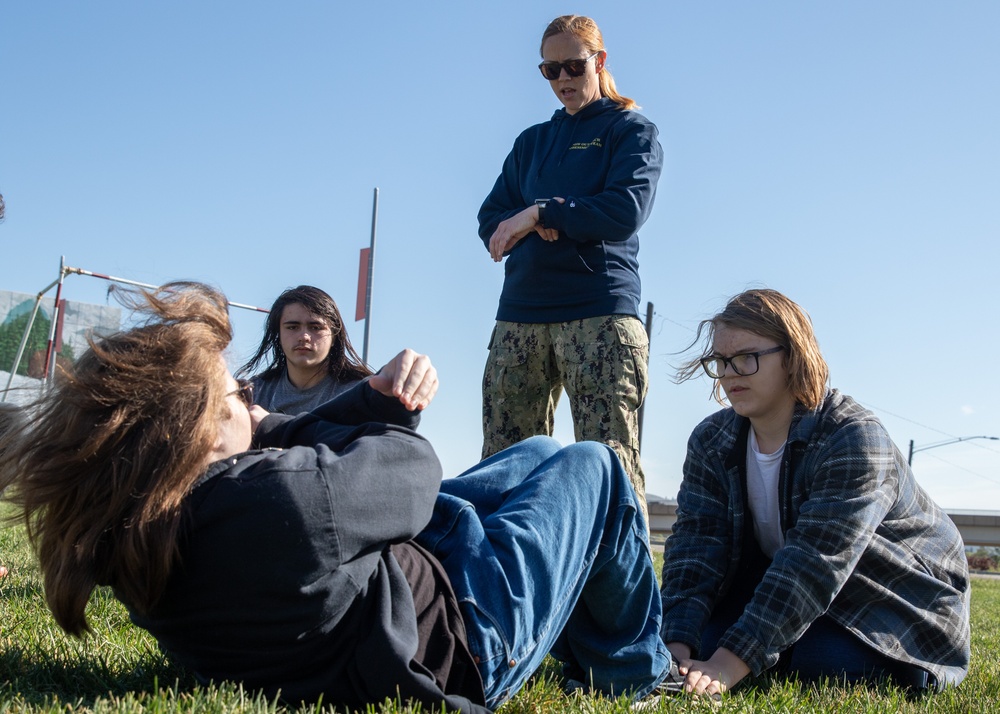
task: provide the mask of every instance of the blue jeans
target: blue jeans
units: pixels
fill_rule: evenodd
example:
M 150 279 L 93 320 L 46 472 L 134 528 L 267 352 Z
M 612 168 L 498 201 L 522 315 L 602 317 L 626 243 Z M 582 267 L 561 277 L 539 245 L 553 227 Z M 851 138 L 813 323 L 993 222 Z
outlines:
M 616 455 L 608 446 L 586 441 L 563 448 L 550 437 L 533 437 L 490 457 L 457 478 L 444 480 L 430 523 L 416 540 L 441 560 L 455 590 L 467 630 L 468 643 L 483 680 L 487 703 L 493 709 L 516 693 L 549 653 L 584 676 L 592 687 L 613 697 L 627 692 L 638 699 L 651 691 L 666 675 L 672 658 L 659 636 L 661 605 L 644 522 L 633 488 Z

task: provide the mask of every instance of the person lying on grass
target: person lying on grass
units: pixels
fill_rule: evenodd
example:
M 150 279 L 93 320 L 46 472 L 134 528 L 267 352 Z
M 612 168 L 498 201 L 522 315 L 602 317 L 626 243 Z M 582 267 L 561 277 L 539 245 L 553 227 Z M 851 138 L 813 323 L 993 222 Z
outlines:
M 202 681 L 234 680 L 292 703 L 317 701 L 357 708 L 391 699 L 468 712 L 486 712 L 516 693 L 550 650 L 574 676 L 605 695 L 643 697 L 670 680 L 672 660 L 659 635 L 660 600 L 641 511 L 627 476 L 609 447 L 587 442 L 564 448 L 545 436 L 527 440 L 442 483 L 440 464 L 430 444 L 412 430 L 439 386 L 429 358 L 406 349 L 374 375 L 314 411 L 297 416 L 271 415 L 253 404 L 248 385 L 236 383 L 222 359 L 232 333 L 223 295 L 201 284 L 173 283 L 154 293 L 133 294 L 125 303 L 148 313 L 144 325 L 96 341 L 33 407 L 32 425 L 9 433 L 0 466 L 0 484 L 23 518 L 40 560 L 48 605 L 61 628 L 77 636 L 89 630 L 84 611 L 95 585 L 109 585 L 139 626 L 149 631 L 174 661 L 195 671 Z
M 708 332 L 702 353 L 679 371 L 682 380 L 704 371 L 713 379 L 716 398 L 731 405 L 705 419 L 690 436 L 674 527 L 662 570 L 663 636 L 686 678 L 686 689 L 713 694 L 736 684 L 746 675 L 778 666 L 804 679 L 872 680 L 887 677 L 901 685 L 920 689 L 960 683 L 968 671 L 970 653 L 969 580 L 962 538 L 953 523 L 917 483 L 905 460 L 875 416 L 846 395 L 827 388 L 828 371 L 807 314 L 787 297 L 773 290 L 750 290 L 731 299 L 724 310 L 698 328 Z
M 0 438 L 14 427 L 23 423 L 24 419 L 23 413 L 20 407 L 10 402 L 0 402 Z M 0 565 L 0 580 L 8 576 L 9 570 L 6 566 Z M 2 196 L 0 196 L 0 218 L 2 218 Z

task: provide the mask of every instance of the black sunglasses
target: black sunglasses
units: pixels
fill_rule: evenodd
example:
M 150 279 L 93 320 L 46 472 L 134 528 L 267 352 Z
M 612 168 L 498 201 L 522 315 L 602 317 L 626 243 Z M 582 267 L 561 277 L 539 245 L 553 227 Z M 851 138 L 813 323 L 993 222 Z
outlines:
M 598 56 L 602 51 L 597 51 L 589 57 L 584 59 L 573 59 L 562 62 L 552 61 L 544 61 L 538 65 L 542 75 L 548 80 L 553 81 L 559 79 L 562 70 L 565 70 L 569 77 L 576 78 L 582 76 L 586 70 L 586 64 L 592 59 Z
M 249 409 L 254 403 L 254 392 L 253 383 L 248 380 L 241 379 L 237 380 L 238 388 L 226 394 L 225 396 L 236 395 L 245 406 Z

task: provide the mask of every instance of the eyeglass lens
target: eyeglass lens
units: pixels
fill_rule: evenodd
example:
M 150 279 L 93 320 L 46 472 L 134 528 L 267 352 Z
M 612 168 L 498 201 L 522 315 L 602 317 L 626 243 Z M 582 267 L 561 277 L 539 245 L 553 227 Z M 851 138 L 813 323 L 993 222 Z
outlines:
M 586 70 L 586 65 L 590 58 L 585 59 L 574 59 L 561 62 L 552 61 L 542 62 L 539 66 L 542 74 L 546 79 L 551 81 L 556 80 L 560 77 L 561 71 L 564 69 L 570 77 L 574 78 L 582 76 Z
M 253 404 L 253 383 L 246 380 L 239 380 L 238 384 L 239 388 L 233 392 L 244 404 L 249 409 Z
M 755 374 L 759 368 L 759 362 L 756 353 L 749 353 L 735 355 L 731 358 L 706 358 L 702 363 L 709 376 L 713 378 L 721 378 L 724 374 L 727 363 L 732 366 L 733 370 L 737 375 L 744 376 L 749 376 Z
M 586 69 L 586 60 L 575 59 L 562 62 L 545 62 L 540 65 L 541 72 L 545 78 L 551 81 L 558 79 L 563 69 L 565 69 L 568 75 L 574 78 L 582 76 Z

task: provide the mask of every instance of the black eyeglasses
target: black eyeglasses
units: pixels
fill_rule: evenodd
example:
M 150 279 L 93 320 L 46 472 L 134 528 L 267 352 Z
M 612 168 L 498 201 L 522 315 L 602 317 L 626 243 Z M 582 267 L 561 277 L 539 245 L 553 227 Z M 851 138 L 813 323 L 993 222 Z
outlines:
M 759 356 L 771 354 L 787 349 L 783 346 L 778 346 L 762 351 L 737 354 L 731 357 L 711 356 L 703 358 L 699 361 L 708 375 L 715 380 L 723 377 L 727 365 L 731 366 L 734 372 L 740 376 L 749 376 L 759 372 Z
M 592 59 L 599 55 L 601 51 L 597 51 L 586 59 L 573 59 L 562 62 L 552 61 L 544 61 L 538 65 L 542 75 L 548 80 L 553 81 L 559 79 L 562 70 L 565 70 L 569 77 L 575 78 L 583 75 L 586 70 L 586 64 Z
M 237 380 L 238 388 L 226 394 L 226 396 L 236 395 L 245 406 L 249 409 L 254 403 L 253 397 L 254 397 L 253 391 L 254 393 L 253 383 L 248 380 L 241 379 Z

